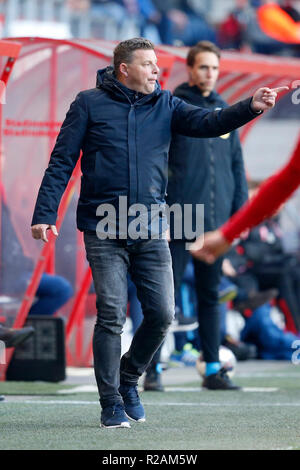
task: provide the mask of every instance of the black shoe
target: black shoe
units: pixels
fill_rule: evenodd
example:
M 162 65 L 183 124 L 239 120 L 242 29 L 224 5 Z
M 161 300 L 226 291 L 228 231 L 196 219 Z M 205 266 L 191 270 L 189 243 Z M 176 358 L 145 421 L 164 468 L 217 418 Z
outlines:
M 2 395 L 0 395 L 0 401 L 4 401 L 5 399 L 6 398 Z
M 212 374 L 208 376 L 205 376 L 202 385 L 202 387 L 206 388 L 210 390 L 240 390 L 241 388 L 233 383 L 229 377 L 225 368 L 221 368 L 216 374 Z
M 257 358 L 257 349 L 255 345 L 253 344 L 248 344 L 241 341 L 235 339 L 229 335 L 226 335 L 222 343 L 222 345 L 226 347 L 232 351 L 238 361 L 243 361 Z
M 178 307 L 176 307 L 175 312 L 175 317 L 170 327 L 169 331 L 172 332 L 182 332 L 191 331 L 197 328 L 198 326 L 198 321 L 196 317 L 195 316 L 191 317 L 184 316 Z
M 5 348 L 15 347 L 21 344 L 22 343 L 31 336 L 34 332 L 34 328 L 30 326 L 22 328 L 18 329 L 17 329 L 2 327 L 0 329 L 0 340 L 2 340 L 5 344 Z
M 268 289 L 268 290 L 257 292 L 249 293 L 249 295 L 247 299 L 243 301 L 233 301 L 233 308 L 238 311 L 242 313 L 246 310 L 248 309 L 250 310 L 254 310 L 264 304 L 270 302 L 270 301 L 278 296 L 278 290 L 276 289 Z
M 148 371 L 147 369 L 146 375 L 144 381 L 144 391 L 154 391 L 163 392 L 164 388 L 161 382 L 161 372 L 157 369 L 159 365 L 158 364 L 154 367 L 151 367 Z

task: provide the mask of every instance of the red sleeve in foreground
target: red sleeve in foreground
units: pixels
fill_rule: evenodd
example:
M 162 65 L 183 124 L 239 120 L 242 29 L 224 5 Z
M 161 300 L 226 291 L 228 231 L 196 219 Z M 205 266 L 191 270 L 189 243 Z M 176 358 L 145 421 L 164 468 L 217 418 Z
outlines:
M 300 184 L 300 138 L 290 161 L 280 170 L 262 184 L 257 194 L 227 221 L 221 228 L 223 234 L 227 241 L 231 242 L 236 238 L 244 231 L 260 223 L 263 219 L 272 215 L 279 207 L 295 190 Z

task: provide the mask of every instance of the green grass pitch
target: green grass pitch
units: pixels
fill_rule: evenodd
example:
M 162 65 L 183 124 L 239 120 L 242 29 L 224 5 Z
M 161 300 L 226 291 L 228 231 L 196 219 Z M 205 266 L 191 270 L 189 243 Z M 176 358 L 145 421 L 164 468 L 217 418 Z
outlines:
M 99 427 L 100 409 L 97 393 L 72 393 L 75 385 L 15 382 L 0 382 L 0 394 L 6 395 L 6 400 L 0 403 L 0 413 L 1 429 L 0 449 L 85 450 L 173 450 L 252 449 L 300 449 L 300 398 L 299 391 L 300 367 L 287 363 L 278 363 L 269 370 L 259 361 L 258 373 L 253 362 L 247 374 L 247 364 L 243 365 L 243 373 L 236 375 L 235 382 L 244 387 L 244 391 L 221 392 L 203 391 L 197 378 L 191 382 L 174 384 L 163 393 L 153 392 L 142 392 L 141 397 L 145 407 L 147 418 L 146 423 L 132 423 L 130 429 L 104 429 Z M 63 394 L 58 391 L 67 391 L 71 393 Z

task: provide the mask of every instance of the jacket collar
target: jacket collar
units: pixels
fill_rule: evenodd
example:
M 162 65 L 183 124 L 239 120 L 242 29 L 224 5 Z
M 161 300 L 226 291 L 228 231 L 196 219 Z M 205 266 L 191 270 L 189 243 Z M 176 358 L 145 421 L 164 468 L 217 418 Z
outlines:
M 160 85 L 157 81 L 155 91 L 150 94 L 144 94 L 128 88 L 118 80 L 115 75 L 114 70 L 112 66 L 109 66 L 104 69 L 101 69 L 97 71 L 96 87 L 108 90 L 112 92 L 122 100 L 128 100 L 132 103 L 137 101 L 141 104 L 150 101 L 154 97 L 161 93 L 161 89 Z

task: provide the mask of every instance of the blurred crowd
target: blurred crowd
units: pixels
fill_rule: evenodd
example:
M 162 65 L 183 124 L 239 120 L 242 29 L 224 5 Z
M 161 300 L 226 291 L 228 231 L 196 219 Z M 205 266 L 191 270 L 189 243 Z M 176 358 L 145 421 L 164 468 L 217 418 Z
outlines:
M 137 34 L 147 37 L 157 43 L 191 46 L 201 40 L 210 40 L 223 49 L 250 50 L 257 53 L 289 55 L 299 55 L 300 28 L 300 2 L 296 0 L 283 0 L 271 2 L 267 0 L 236 0 L 232 2 L 232 9 L 227 12 L 221 21 L 216 23 L 212 22 L 213 15 L 209 15 L 207 9 L 207 2 L 200 0 L 166 0 L 162 2 L 158 0 L 68 0 L 69 8 L 82 12 L 90 10 L 93 21 L 92 33 L 94 37 L 99 37 L 103 31 L 97 20 L 108 17 L 114 21 L 120 31 L 132 21 L 137 29 Z M 218 8 L 220 2 L 211 2 L 211 8 Z
M 129 37 L 144 36 L 158 44 L 185 46 L 192 46 L 201 40 L 210 40 L 223 49 L 243 50 L 266 54 L 275 54 L 293 56 L 299 56 L 300 30 L 300 0 L 235 0 L 224 2 L 220 0 L 209 1 L 205 0 L 134 0 L 50 0 L 37 2 L 30 0 L 0 0 L 0 13 L 4 21 L 10 22 L 16 20 L 36 20 L 65 22 L 69 34 L 74 37 L 82 37 L 101 38 L 109 40 L 122 40 Z M 6 36 L 10 35 L 10 28 L 4 25 L 3 30 Z M 16 27 L 11 35 L 15 35 Z

